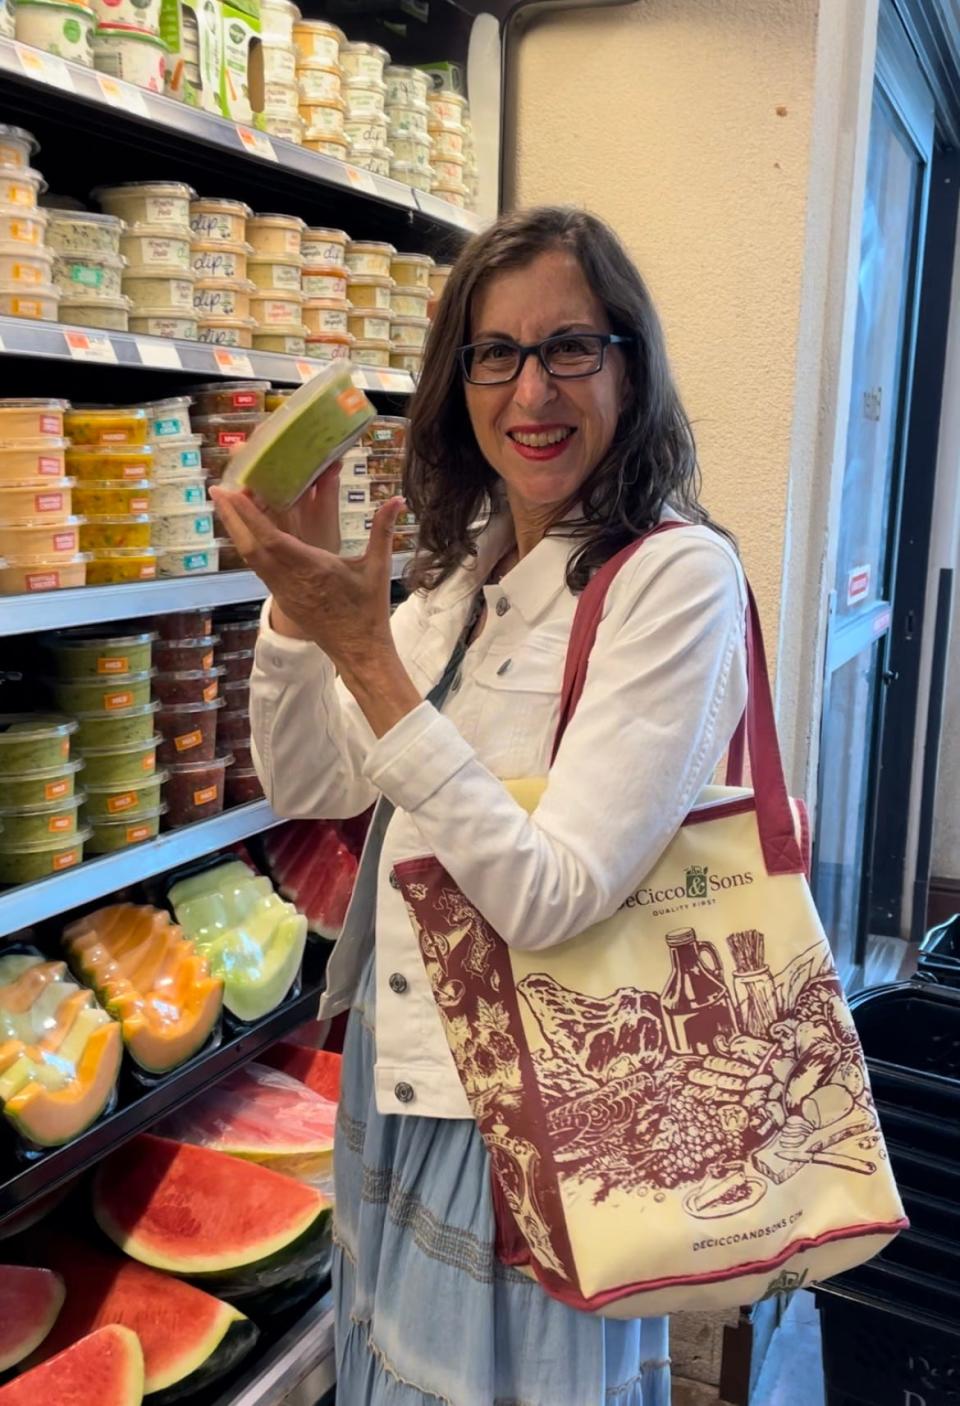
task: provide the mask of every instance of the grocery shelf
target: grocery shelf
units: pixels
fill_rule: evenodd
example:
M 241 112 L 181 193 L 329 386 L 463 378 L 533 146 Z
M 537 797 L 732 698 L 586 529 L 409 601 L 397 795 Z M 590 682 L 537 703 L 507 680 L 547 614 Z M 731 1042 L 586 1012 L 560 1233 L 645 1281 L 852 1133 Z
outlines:
M 326 967 L 326 944 L 308 941 L 300 993 L 288 999 L 266 1017 L 236 1033 L 225 1029 L 221 1045 L 194 1058 L 149 1090 L 130 1081 L 123 1083 L 117 1109 L 66 1145 L 45 1152 L 27 1162 L 4 1150 L 0 1157 L 0 1226 L 3 1220 L 59 1186 L 209 1086 L 257 1056 L 264 1049 L 315 1015 Z
M 334 1313 L 329 1294 L 299 1314 L 295 1323 L 264 1351 L 258 1351 L 256 1365 L 232 1380 L 226 1391 L 213 1399 L 209 1406 L 282 1406 L 315 1406 L 336 1383 L 334 1348 Z
M 4 316 L 0 318 L 0 355 L 86 364 L 99 367 L 114 366 L 128 370 L 159 371 L 206 379 L 261 379 L 284 385 L 300 385 L 327 367 L 326 362 L 271 353 L 233 349 L 202 343 L 96 329 Z M 415 385 L 410 374 L 397 370 L 358 366 L 355 370 L 355 381 L 364 391 L 397 395 L 411 395 Z
M 0 938 L 127 886 L 170 870 L 282 823 L 265 800 L 227 809 L 220 815 L 162 834 L 155 839 L 99 857 L 86 860 L 77 866 L 39 881 L 0 892 Z

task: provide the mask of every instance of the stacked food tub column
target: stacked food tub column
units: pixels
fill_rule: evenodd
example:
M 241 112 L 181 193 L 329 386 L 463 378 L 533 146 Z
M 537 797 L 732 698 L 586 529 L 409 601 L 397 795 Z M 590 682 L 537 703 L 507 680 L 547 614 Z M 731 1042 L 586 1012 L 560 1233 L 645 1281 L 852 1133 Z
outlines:
M 89 408 L 75 407 L 66 411 L 65 429 L 71 445 L 67 452 L 67 466 L 76 478 L 76 502 L 85 520 L 80 529 L 81 546 L 89 553 L 86 582 L 92 585 L 151 580 L 157 575 L 157 552 L 152 543 L 152 451 L 147 442 L 149 425 L 147 412 L 141 407 Z
M 246 224 L 252 254 L 249 267 L 255 288 L 251 303 L 254 322 L 253 344 L 257 349 L 303 356 L 306 350 L 306 330 L 303 319 L 304 296 L 301 284 L 303 261 L 301 246 L 304 221 L 292 215 L 255 215 Z
M 250 247 L 246 242 L 246 220 L 253 213 L 244 202 L 225 199 L 199 198 L 190 202 L 191 254 L 192 268 L 197 279 L 193 291 L 193 303 L 198 322 L 198 340 L 225 346 L 250 347 L 252 333 L 251 296 L 257 290 L 247 276 Z
M 301 144 L 303 137 L 303 124 L 299 115 L 296 70 L 297 51 L 293 41 L 293 24 L 301 18 L 299 9 L 289 0 L 263 0 L 261 7 L 261 39 L 264 86 L 264 124 L 267 131 L 276 136 Z
M 431 138 L 428 130 L 429 112 L 427 101 L 429 78 L 421 69 L 391 64 L 383 70 L 386 87 L 385 110 L 388 124 L 387 143 L 391 151 L 390 176 L 419 190 L 430 191 L 435 174 L 431 165 Z
M 126 228 L 123 220 L 113 215 L 82 211 L 50 209 L 46 236 L 54 252 L 53 277 L 60 295 L 60 320 L 74 325 L 112 330 L 127 330 L 132 301 L 122 291 L 122 278 L 129 261 L 121 254 L 121 240 Z
M 85 584 L 88 557 L 80 550 L 81 519 L 73 513 L 73 479 L 66 474 L 64 420 L 67 401 L 34 399 L 0 401 L 0 593 L 7 594 Z
M 56 320 L 58 312 L 59 295 L 51 277 L 52 257 L 45 245 L 47 215 L 37 207 L 38 196 L 47 188 L 42 175 L 28 164 L 39 147 L 34 137 L 22 128 L 0 124 L 0 314 L 42 320 Z
M 387 120 L 385 108 L 387 88 L 383 78 L 385 65 L 389 63 L 390 55 L 374 43 L 342 43 L 340 50 L 340 60 L 345 76 L 344 92 L 346 107 L 345 133 L 349 147 L 349 159 L 355 164 L 376 174 L 386 176 L 390 175 L 391 153 L 387 145 Z
M 122 278 L 123 291 L 131 301 L 130 330 L 159 336 L 196 340 L 197 324 L 193 303 L 195 276 L 190 267 L 190 202 L 197 195 L 188 185 L 177 182 L 145 182 L 100 188 L 93 193 L 105 211 L 125 221 L 127 227 L 121 238 L 121 249 L 128 262 Z
M 310 149 L 343 160 L 348 157 L 348 145 L 344 132 L 345 105 L 342 95 L 341 47 L 346 41 L 346 36 L 337 26 L 322 20 L 299 20 L 293 24 L 293 39 L 297 52 L 297 71 L 299 114 L 303 127 L 303 143 Z
M 466 158 L 464 152 L 466 133 L 463 120 L 467 105 L 466 100 L 461 94 L 445 89 L 430 89 L 427 95 L 433 174 L 431 192 L 449 203 L 465 209 L 469 192 L 465 179 Z

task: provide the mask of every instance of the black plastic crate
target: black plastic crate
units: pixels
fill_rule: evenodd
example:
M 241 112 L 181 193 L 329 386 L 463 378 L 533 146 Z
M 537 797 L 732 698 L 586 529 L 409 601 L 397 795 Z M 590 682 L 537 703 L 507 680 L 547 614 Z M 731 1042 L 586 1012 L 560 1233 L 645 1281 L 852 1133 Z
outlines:
M 883 1133 L 888 1145 L 895 1144 L 910 1150 L 925 1152 L 960 1164 L 960 1119 L 937 1116 L 931 1113 L 921 1114 L 889 1104 L 885 1101 L 875 1097 L 876 1107 Z
M 960 1406 L 960 1326 L 934 1314 L 897 1312 L 860 1294 L 830 1288 L 816 1292 L 817 1304 L 820 1313 L 826 1406 Z
M 960 990 L 923 983 L 909 982 L 896 985 L 875 988 L 856 994 L 849 1003 L 867 1058 L 879 1059 L 901 1068 L 960 1081 Z
M 960 1082 L 929 1073 L 918 1074 L 886 1061 L 871 1059 L 868 1063 L 870 1082 L 876 1102 L 921 1115 L 926 1115 L 952 1123 L 960 1123 Z
M 896 1180 L 902 1192 L 905 1188 L 950 1201 L 960 1202 L 960 1165 L 931 1155 L 893 1145 L 888 1147 L 891 1165 Z
M 907 1216 L 910 1220 L 912 1229 L 923 1234 L 934 1235 L 946 1242 L 960 1247 L 960 1204 L 940 1198 L 930 1196 L 901 1187 L 901 1191 Z

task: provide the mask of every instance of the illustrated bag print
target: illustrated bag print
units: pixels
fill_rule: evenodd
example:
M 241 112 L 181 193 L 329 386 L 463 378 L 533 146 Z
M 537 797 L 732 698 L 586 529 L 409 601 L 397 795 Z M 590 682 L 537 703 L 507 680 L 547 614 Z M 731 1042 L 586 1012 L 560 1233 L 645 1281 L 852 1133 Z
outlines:
M 745 731 L 755 789 L 708 787 L 654 869 L 614 916 L 561 945 L 532 953 L 508 949 L 434 857 L 395 866 L 463 1087 L 491 1157 L 500 1258 L 533 1274 L 549 1294 L 576 1308 L 622 1318 L 730 1308 L 830 1277 L 872 1257 L 907 1223 L 887 1158 L 859 1041 L 806 879 L 807 824 L 803 807 L 786 796 L 759 622 L 751 595 L 748 622 L 749 703 L 743 727 L 731 748 L 728 782 L 740 779 Z M 568 650 L 556 747 L 580 696 L 607 588 L 636 542 L 597 573 L 580 598 Z M 529 812 L 535 810 L 545 779 L 503 783 Z

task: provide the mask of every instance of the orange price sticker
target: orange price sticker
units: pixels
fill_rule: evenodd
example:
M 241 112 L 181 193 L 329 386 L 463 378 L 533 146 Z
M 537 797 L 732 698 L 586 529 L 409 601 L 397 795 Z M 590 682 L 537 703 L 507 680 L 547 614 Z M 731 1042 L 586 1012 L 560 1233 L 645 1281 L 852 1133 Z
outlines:
M 242 146 L 248 153 L 277 163 L 279 159 L 270 139 L 265 133 L 246 127 L 237 123 L 235 129 Z
M 364 169 L 345 163 L 345 169 L 348 182 L 356 189 L 372 194 L 377 193 L 377 185 L 371 173 Z
M 70 92 L 76 91 L 70 70 L 64 60 L 56 56 L 23 44 L 15 44 L 14 46 L 21 69 L 25 75 Z
M 117 355 L 109 336 L 69 329 L 64 334 L 68 350 L 72 359 L 89 362 L 112 364 L 117 364 Z
M 214 360 L 220 371 L 226 374 L 237 376 L 253 376 L 253 367 L 249 356 L 243 352 L 238 352 L 222 347 L 213 347 Z
M 302 382 L 306 382 L 318 374 L 322 368 L 322 364 L 311 361 L 303 360 L 297 360 L 296 365 L 297 371 L 300 376 Z
M 145 118 L 149 116 L 148 108 L 141 89 L 120 81 L 101 73 L 96 73 L 96 81 L 104 100 L 113 106 L 128 113 Z

